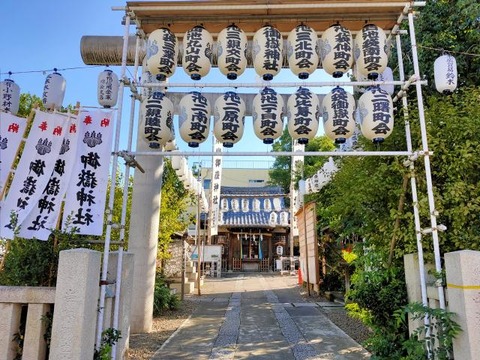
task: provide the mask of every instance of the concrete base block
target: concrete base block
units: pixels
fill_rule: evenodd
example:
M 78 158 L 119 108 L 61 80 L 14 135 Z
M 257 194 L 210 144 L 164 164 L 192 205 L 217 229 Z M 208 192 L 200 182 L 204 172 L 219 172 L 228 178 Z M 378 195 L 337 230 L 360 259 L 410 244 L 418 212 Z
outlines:
M 0 303 L 0 314 L 3 314 L 0 318 L 0 359 L 4 359 L 8 360 L 14 358 L 16 353 L 16 344 L 13 342 L 14 334 L 18 333 L 19 329 L 22 306 L 20 304 L 4 303 Z
M 46 329 L 46 322 L 42 319 L 50 310 L 50 304 L 30 304 L 28 308 L 25 339 L 24 338 L 23 357 L 25 359 L 40 360 L 46 360 L 46 353 L 47 345 L 44 336 Z
M 194 292 L 195 287 L 193 282 L 186 282 L 184 286 L 184 290 L 185 294 L 190 294 Z M 177 294 L 181 293 L 181 289 L 182 285 L 181 283 L 174 283 L 169 287 L 172 289 L 176 289 L 177 293 Z
M 74 249 L 60 252 L 56 290 L 54 315 L 52 330 L 50 360 L 92 360 L 94 353 L 95 338 L 99 291 L 101 252 L 85 249 Z

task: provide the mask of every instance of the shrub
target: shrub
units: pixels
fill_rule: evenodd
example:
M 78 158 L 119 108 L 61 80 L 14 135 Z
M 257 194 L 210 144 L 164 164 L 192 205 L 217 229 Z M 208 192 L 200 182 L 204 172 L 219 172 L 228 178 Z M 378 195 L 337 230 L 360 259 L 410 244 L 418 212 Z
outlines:
M 154 307 L 153 312 L 155 316 L 160 315 L 163 311 L 168 310 L 174 310 L 179 309 L 180 301 L 176 295 L 171 293 L 165 282 L 163 274 L 157 269 L 154 292 Z

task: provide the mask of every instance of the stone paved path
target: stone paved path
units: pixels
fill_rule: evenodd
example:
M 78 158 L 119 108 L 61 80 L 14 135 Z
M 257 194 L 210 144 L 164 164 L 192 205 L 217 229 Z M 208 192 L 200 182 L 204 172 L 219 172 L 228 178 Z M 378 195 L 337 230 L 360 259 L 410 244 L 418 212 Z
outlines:
M 207 279 L 201 290 L 202 296 L 191 296 L 200 303 L 193 315 L 181 326 L 153 357 L 154 360 L 165 359 L 209 359 L 308 360 L 312 359 L 325 360 L 323 359 L 354 360 L 369 359 L 368 353 L 357 343 L 336 326 L 323 314 L 318 303 L 306 303 L 295 289 L 297 280 L 293 277 L 267 274 L 252 273 L 217 279 Z

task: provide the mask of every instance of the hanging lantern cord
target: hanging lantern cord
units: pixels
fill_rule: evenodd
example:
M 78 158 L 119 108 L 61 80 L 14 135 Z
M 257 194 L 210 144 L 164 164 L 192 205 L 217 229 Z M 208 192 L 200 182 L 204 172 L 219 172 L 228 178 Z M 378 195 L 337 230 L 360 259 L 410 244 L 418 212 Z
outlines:
M 11 78 L 12 72 L 10 71 L 8 72 L 9 80 Z

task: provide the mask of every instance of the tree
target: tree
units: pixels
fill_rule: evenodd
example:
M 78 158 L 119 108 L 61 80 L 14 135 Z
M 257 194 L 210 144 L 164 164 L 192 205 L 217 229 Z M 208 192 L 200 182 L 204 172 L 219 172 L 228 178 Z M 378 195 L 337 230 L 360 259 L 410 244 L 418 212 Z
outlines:
M 174 169 L 172 168 L 170 160 L 166 159 L 164 165 L 163 181 L 162 188 L 159 232 L 158 253 L 159 258 L 163 259 L 168 257 L 168 246 L 171 242 L 171 238 L 174 233 L 183 233 L 190 222 L 187 212 L 189 205 L 193 200 L 189 193 L 177 176 Z
M 277 156 L 271 170 L 269 172 L 270 181 L 268 182 L 272 185 L 278 185 L 283 189 L 285 193 L 289 193 L 291 178 L 291 158 L 288 156 Z M 325 136 L 313 138 L 305 147 L 305 151 L 332 151 L 335 147 L 332 141 Z M 309 156 L 311 157 L 305 157 L 304 174 L 305 177 L 311 177 L 316 171 L 320 169 L 322 164 L 326 161 L 325 157 Z M 281 136 L 272 146 L 274 152 L 288 152 L 292 151 L 292 139 L 286 127 Z M 298 178 L 300 178 L 301 174 L 297 174 Z

